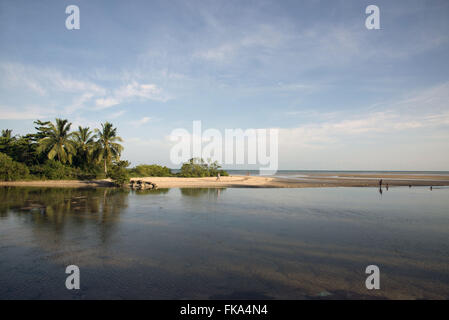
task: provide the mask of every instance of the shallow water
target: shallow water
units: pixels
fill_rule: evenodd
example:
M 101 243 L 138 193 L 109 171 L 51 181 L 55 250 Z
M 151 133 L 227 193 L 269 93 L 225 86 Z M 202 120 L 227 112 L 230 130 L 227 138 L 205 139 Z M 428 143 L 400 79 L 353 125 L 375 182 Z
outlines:
M 0 188 L 0 299 L 6 299 L 132 299 L 271 299 L 361 298 L 418 299 L 449 298 L 449 188 L 415 188 L 401 187 L 380 193 L 374 188 L 274 189 L 178 189 L 134 192 L 106 189 Z M 65 267 L 74 264 L 81 269 L 81 289 L 69 291 L 65 287 Z M 365 268 L 372 264 L 379 266 L 381 289 L 370 291 L 365 288 Z

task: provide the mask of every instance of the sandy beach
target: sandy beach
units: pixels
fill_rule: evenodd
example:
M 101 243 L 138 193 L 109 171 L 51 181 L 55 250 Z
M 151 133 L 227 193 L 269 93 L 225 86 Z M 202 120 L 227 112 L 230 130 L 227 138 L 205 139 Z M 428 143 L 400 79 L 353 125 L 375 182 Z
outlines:
M 195 178 L 163 177 L 150 177 L 132 178 L 132 180 L 142 180 L 151 182 L 157 184 L 158 188 L 300 188 L 333 187 L 377 187 L 381 178 L 384 186 L 389 185 L 390 187 L 399 186 L 449 186 L 449 175 L 392 174 L 346 174 L 330 175 L 318 173 L 297 178 L 262 176 L 234 176 L 222 177 L 218 182 L 215 177 Z M 26 181 L 22 181 L 0 182 L 0 186 L 19 186 L 42 187 L 70 187 L 74 188 L 93 187 L 109 187 L 113 185 L 108 179 L 91 181 L 68 180 Z

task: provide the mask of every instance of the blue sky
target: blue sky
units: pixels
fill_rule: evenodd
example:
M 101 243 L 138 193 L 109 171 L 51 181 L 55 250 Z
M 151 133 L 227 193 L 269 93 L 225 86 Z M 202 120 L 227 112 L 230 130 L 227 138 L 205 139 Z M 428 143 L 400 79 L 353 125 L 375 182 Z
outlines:
M 34 119 L 69 118 L 75 128 L 80 124 L 97 128 L 102 121 L 113 121 L 125 141 L 124 157 L 134 163 L 159 163 L 170 166 L 168 136 L 174 128 L 192 129 L 192 120 L 201 120 L 204 128 L 280 128 L 279 161 L 281 169 L 438 170 L 449 170 L 449 1 L 378 0 L 364 1 L 119 1 L 10 1 L 0 0 L 0 128 L 12 128 L 18 135 L 32 130 Z M 381 30 L 365 29 L 365 9 L 370 3 L 380 7 Z M 80 6 L 81 30 L 67 30 L 65 8 L 72 4 Z

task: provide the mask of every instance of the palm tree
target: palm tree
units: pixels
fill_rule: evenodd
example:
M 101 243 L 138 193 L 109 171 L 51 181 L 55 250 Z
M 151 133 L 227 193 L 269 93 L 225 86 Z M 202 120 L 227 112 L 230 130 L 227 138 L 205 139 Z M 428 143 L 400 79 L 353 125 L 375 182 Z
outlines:
M 95 131 L 98 137 L 97 146 L 97 150 L 96 154 L 98 162 L 103 161 L 104 163 L 104 171 L 107 176 L 107 165 L 113 160 L 119 160 L 123 146 L 116 142 L 121 142 L 124 140 L 116 134 L 117 128 L 114 128 L 112 124 L 108 122 L 105 123 L 101 124 L 102 128 L 101 130 L 95 129 Z
M 73 141 L 74 141 L 77 153 L 77 157 L 79 161 L 79 164 L 88 164 L 92 158 L 92 155 L 94 151 L 95 146 L 95 142 L 94 140 L 96 136 L 92 134 L 92 131 L 88 130 L 91 128 L 87 127 L 83 128 L 84 127 L 78 126 L 78 131 L 73 133 Z
M 56 155 L 57 158 L 62 164 L 67 162 L 72 163 L 72 157 L 76 152 L 74 142 L 70 139 L 74 134 L 69 132 L 71 125 L 67 119 L 62 119 L 56 118 L 56 124 L 48 123 L 48 130 L 45 132 L 46 136 L 38 141 L 39 145 L 37 149 L 38 153 L 47 152 L 48 159 L 54 159 Z
M 3 138 L 9 139 L 8 140 L 12 138 L 12 130 L 10 129 L 5 129 L 7 130 L 2 130 L 1 135 L 2 139 Z

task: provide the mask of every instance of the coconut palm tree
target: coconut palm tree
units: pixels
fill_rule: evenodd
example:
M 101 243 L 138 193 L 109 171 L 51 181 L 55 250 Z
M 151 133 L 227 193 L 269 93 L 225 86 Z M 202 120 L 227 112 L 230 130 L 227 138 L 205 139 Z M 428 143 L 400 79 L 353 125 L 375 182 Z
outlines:
M 77 131 L 73 133 L 73 142 L 74 140 L 77 156 L 76 158 L 79 163 L 77 165 L 85 165 L 89 164 L 92 159 L 92 155 L 94 151 L 95 147 L 95 136 L 89 127 L 84 127 L 79 126 Z
M 95 129 L 98 138 L 97 143 L 96 157 L 99 162 L 103 161 L 104 165 L 104 171 L 107 176 L 107 165 L 113 161 L 111 160 L 119 160 L 123 146 L 116 142 L 122 142 L 123 140 L 121 137 L 117 136 L 117 128 L 114 128 L 112 124 L 108 122 L 101 124 L 102 128 L 101 130 Z
M 53 159 L 56 157 L 62 164 L 67 162 L 72 163 L 72 157 L 76 152 L 75 145 L 72 139 L 73 133 L 68 132 L 70 131 L 71 123 L 69 123 L 67 119 L 62 119 L 56 118 L 56 123 L 48 123 L 48 130 L 45 132 L 46 136 L 38 141 L 39 145 L 37 151 L 40 153 L 46 152 L 48 159 Z
M 12 137 L 12 130 L 10 129 L 4 129 L 6 130 L 2 130 L 1 135 L 2 138 L 11 139 Z

